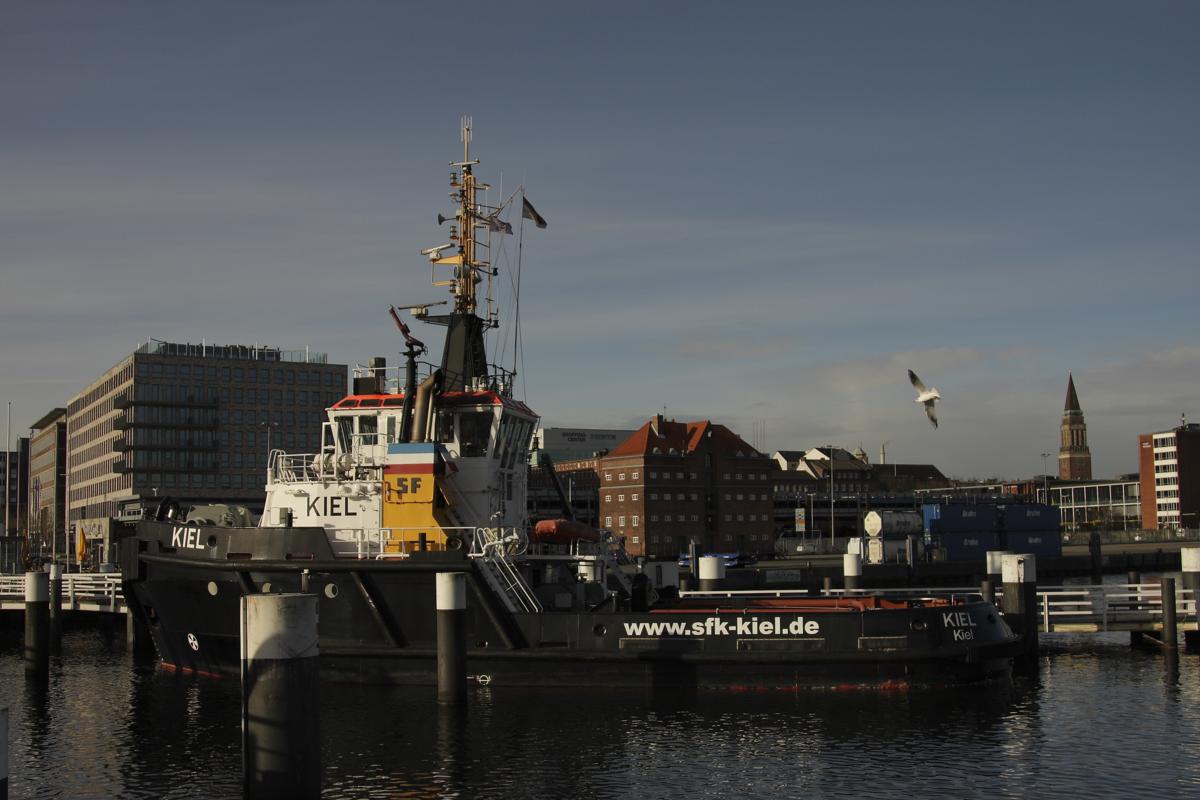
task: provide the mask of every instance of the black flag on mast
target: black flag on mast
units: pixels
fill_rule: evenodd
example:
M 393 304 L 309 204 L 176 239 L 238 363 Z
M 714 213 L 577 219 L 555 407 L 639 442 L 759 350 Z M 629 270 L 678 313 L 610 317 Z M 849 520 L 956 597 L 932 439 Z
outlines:
M 533 221 L 537 228 L 543 229 L 547 227 L 547 221 L 541 216 L 527 199 L 523 197 L 523 205 L 522 216 Z

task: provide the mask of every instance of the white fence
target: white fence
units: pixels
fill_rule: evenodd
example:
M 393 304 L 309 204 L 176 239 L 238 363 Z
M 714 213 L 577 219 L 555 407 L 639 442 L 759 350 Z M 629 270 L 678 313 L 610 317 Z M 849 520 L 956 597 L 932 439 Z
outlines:
M 126 613 L 126 607 L 121 588 L 121 575 L 114 573 L 64 573 L 62 584 L 62 610 L 119 613 Z M 23 574 L 12 576 L 0 576 L 0 606 L 5 610 L 24 609 L 25 578 Z
M 1090 585 L 1039 589 L 1038 594 L 1038 609 L 1041 631 L 1045 633 L 1076 633 L 1118 631 L 1147 631 L 1161 628 L 1163 616 L 1161 585 L 1156 583 Z M 952 600 L 979 599 L 980 589 L 973 587 L 925 587 L 890 589 L 831 590 L 830 595 L 849 596 L 880 593 L 892 596 L 948 598 Z M 808 596 L 807 590 L 775 590 L 685 591 L 680 594 L 687 597 L 726 598 L 770 597 L 775 598 Z M 1176 612 L 1179 630 L 1198 630 L 1197 597 L 1194 591 L 1176 586 Z M 1002 586 L 996 588 L 997 604 L 1003 595 Z

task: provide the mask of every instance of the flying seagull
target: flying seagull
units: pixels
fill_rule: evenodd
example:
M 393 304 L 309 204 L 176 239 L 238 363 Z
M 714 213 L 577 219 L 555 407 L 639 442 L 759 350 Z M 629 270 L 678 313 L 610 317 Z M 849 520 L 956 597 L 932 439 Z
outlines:
M 918 393 L 914 401 L 924 405 L 926 413 L 935 430 L 938 426 L 936 412 L 936 401 L 940 400 L 941 396 L 936 388 L 927 388 L 917 375 L 910 369 L 908 373 L 911 383 Z

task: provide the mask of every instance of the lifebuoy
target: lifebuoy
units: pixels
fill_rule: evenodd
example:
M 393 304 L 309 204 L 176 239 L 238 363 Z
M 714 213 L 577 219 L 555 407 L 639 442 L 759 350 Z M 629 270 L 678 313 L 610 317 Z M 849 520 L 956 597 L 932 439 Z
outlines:
M 445 546 L 447 550 L 461 550 L 463 547 L 463 540 L 457 536 L 452 535 L 446 537 Z

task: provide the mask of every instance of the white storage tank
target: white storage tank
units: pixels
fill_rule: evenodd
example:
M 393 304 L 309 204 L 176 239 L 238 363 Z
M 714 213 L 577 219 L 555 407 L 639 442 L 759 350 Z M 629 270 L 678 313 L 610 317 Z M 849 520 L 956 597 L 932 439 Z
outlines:
M 864 530 L 869 537 L 876 538 L 903 538 L 909 535 L 920 535 L 924 533 L 924 523 L 922 514 L 917 511 L 893 510 L 869 511 L 864 517 Z

